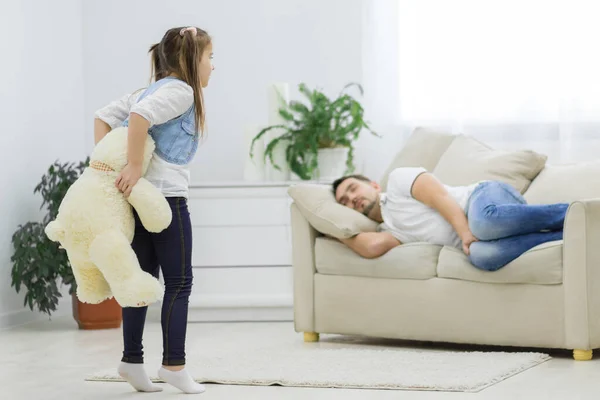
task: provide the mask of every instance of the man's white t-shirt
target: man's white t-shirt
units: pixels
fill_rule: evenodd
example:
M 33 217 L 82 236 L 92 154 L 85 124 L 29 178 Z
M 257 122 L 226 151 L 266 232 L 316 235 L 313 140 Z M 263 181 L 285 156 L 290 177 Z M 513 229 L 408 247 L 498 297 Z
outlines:
M 423 242 L 439 245 L 448 245 L 462 249 L 462 242 L 454 229 L 439 212 L 415 199 L 411 193 L 413 184 L 417 177 L 428 170 L 418 167 L 406 167 L 394 169 L 390 174 L 388 181 L 387 192 L 380 195 L 380 205 L 384 222 L 380 226 L 380 231 L 388 231 L 402 243 Z M 450 186 L 444 185 L 448 192 L 458 203 L 464 212 L 470 196 L 479 183 L 466 186 Z

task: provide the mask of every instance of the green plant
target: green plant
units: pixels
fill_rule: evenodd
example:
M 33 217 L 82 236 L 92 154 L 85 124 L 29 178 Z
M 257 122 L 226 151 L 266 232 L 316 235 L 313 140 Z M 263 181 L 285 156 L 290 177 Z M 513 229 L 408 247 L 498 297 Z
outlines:
M 281 129 L 281 135 L 272 139 L 266 146 L 264 156 L 265 162 L 268 157 L 275 168 L 281 169 L 273 159 L 273 151 L 279 143 L 286 146 L 286 160 L 291 170 L 304 180 L 312 179 L 315 172 L 318 168 L 318 150 L 326 148 L 347 147 L 346 173 L 354 172 L 354 151 L 353 142 L 358 138 L 361 131 L 365 129 L 376 136 L 364 119 L 364 110 L 360 102 L 346 92 L 349 87 L 356 86 L 362 96 L 363 90 L 362 85 L 355 83 L 350 83 L 343 88 L 337 98 L 330 100 L 322 91 L 310 89 L 302 82 L 298 87 L 300 92 L 308 99 L 308 105 L 297 101 L 291 101 L 279 109 L 279 114 L 287 123 L 264 128 L 253 138 L 250 149 L 250 157 L 254 156 L 254 145 L 263 135 L 274 129 Z
M 12 281 L 11 286 L 15 287 L 18 294 L 22 284 L 26 289 L 24 305 L 28 305 L 31 310 L 35 307 L 40 311 L 50 315 L 57 308 L 59 297 L 62 297 L 57 282 L 59 277 L 64 285 L 70 285 L 69 294 L 75 293 L 76 284 L 66 252 L 60 248 L 58 243 L 49 240 L 45 234 L 44 229 L 48 223 L 56 218 L 60 204 L 70 186 L 75 182 L 89 163 L 89 158 L 83 162 L 62 164 L 57 161 L 53 163 L 42 177 L 40 182 L 33 191 L 42 195 L 43 201 L 40 208 L 46 206 L 47 212 L 42 222 L 30 222 L 19 226 L 12 237 L 14 253 L 11 259 L 13 265 L 11 273 Z

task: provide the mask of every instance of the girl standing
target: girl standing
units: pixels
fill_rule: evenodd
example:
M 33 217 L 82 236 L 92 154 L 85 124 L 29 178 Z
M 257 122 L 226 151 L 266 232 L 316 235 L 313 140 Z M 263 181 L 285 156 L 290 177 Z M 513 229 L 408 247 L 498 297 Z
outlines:
M 203 92 L 213 71 L 211 38 L 204 30 L 194 27 L 178 27 L 167 31 L 160 42 L 151 46 L 153 83 L 143 91 L 119 99 L 96 112 L 94 135 L 96 144 L 111 130 L 119 126 L 128 126 L 128 163 L 114 183 L 127 197 L 142 174 L 142 163 L 144 144 L 148 134 L 153 138 L 156 145 L 155 152 L 145 177 L 163 193 L 172 208 L 172 224 L 161 233 L 150 233 L 143 226 L 135 210 L 135 234 L 132 245 L 142 269 L 158 278 L 159 266 L 162 270 L 165 286 L 161 320 L 163 340 L 163 359 L 158 374 L 161 379 L 187 393 L 202 393 L 205 386 L 195 383 L 185 368 L 185 345 L 189 298 L 193 280 L 191 263 L 192 245 L 191 223 L 187 203 L 190 179 L 189 166 L 197 150 L 199 138 L 204 131 L 205 115 Z M 123 308 L 123 329 L 124 349 L 118 372 L 138 391 L 151 392 L 163 390 L 152 383 L 144 370 L 142 339 L 147 310 L 147 306 Z

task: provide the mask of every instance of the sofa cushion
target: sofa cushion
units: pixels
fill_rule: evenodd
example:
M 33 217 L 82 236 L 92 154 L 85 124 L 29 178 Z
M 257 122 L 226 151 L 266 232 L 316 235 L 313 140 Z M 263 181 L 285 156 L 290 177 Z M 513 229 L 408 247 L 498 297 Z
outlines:
M 542 244 L 531 249 L 499 270 L 491 272 L 478 269 L 471 264 L 466 255 L 460 250 L 449 246 L 444 247 L 440 253 L 437 274 L 439 278 L 450 278 L 470 281 L 492 283 L 552 284 L 562 284 L 562 257 L 563 241 L 554 241 Z
M 379 183 L 384 191 L 386 191 L 389 175 L 394 169 L 402 167 L 422 167 L 430 172 L 434 169 L 441 157 L 456 137 L 456 135 L 444 132 L 426 128 L 418 127 L 412 133 L 392 161 L 388 167 Z
M 288 191 L 301 213 L 316 230 L 323 234 L 331 236 L 335 238 L 348 238 L 356 235 L 361 232 L 373 232 L 377 230 L 379 224 L 360 213 L 336 202 L 331 185 L 307 184 L 297 184 L 290 187 Z
M 547 165 L 533 181 L 524 196 L 528 203 L 533 204 L 547 204 L 563 202 L 568 203 L 578 200 L 582 200 L 600 198 L 600 161 L 586 162 L 573 164 L 555 165 Z
M 349 248 L 338 240 L 319 236 L 316 240 L 315 249 L 315 261 L 317 272 L 321 274 L 383 278 L 408 279 L 428 279 L 436 276 L 436 267 L 441 246 L 422 243 L 414 243 L 401 245 L 392 249 L 381 257 L 374 259 L 368 259 L 358 256 Z
M 497 180 L 510 184 L 522 193 L 526 191 L 532 181 L 545 166 L 547 156 L 529 150 L 507 151 L 493 149 L 485 144 L 469 136 L 459 135 L 450 145 L 447 150 L 441 157 L 433 172 L 443 183 L 451 186 L 471 184 L 483 180 Z

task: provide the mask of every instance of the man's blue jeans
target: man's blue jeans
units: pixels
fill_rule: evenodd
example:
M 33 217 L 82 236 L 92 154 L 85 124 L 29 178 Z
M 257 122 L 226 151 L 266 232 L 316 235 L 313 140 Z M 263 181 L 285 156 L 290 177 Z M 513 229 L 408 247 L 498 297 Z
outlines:
M 481 184 L 475 189 L 470 198 L 466 210 L 469 227 L 472 233 L 479 241 L 472 243 L 470 247 L 470 262 L 476 267 L 483 270 L 492 271 L 498 270 L 528 250 L 543 243 L 563 239 L 563 227 L 567 209 L 569 205 L 564 203 L 544 205 L 528 205 L 519 192 L 509 185 L 498 181 L 488 181 Z

